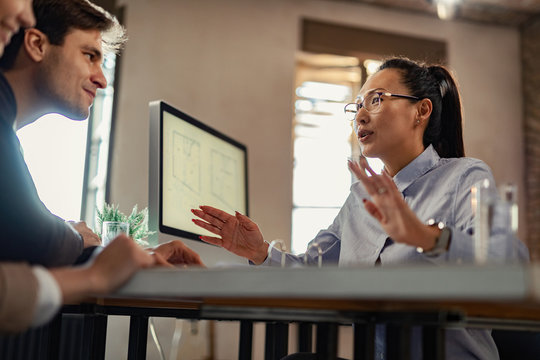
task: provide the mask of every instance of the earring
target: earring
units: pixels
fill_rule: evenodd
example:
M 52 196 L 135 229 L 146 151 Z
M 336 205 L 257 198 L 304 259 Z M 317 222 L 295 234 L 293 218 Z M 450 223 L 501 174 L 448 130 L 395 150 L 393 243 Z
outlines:
M 417 119 L 416 122 L 417 125 L 421 124 L 420 123 L 420 119 Z

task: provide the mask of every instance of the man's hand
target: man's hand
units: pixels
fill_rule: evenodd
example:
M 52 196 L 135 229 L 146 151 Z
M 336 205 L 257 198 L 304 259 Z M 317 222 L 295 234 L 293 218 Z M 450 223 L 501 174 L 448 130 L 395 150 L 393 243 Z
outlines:
M 198 254 L 187 246 L 182 242 L 178 240 L 174 240 L 169 242 L 159 245 L 153 248 L 147 249 L 155 254 L 156 260 L 158 264 L 163 265 L 162 260 L 164 260 L 172 264 L 177 265 L 186 265 L 205 266 L 201 260 Z
M 84 247 L 85 248 L 92 246 L 98 246 L 102 245 L 101 240 L 97 234 L 96 234 L 88 227 L 84 221 L 78 222 L 69 221 L 68 223 L 80 234 L 83 239 Z

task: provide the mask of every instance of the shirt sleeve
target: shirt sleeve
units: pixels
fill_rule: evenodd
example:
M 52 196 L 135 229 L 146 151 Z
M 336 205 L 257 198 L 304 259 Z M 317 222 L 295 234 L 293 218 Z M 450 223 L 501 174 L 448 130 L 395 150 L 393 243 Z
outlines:
M 309 242 L 305 253 L 297 255 L 281 252 L 278 248 L 274 247 L 270 250 L 270 254 L 261 265 L 266 266 L 281 266 L 283 261 L 285 267 L 309 265 L 318 265 L 320 255 L 321 259 L 322 265 L 337 265 L 339 261 L 340 249 L 340 241 L 335 228 L 339 226 L 339 214 L 331 226 L 324 230 L 319 231 L 315 238 Z
M 37 281 L 29 265 L 22 263 L 0 263 L 0 332 L 21 332 L 31 326 L 32 320 L 32 316 L 36 302 L 38 289 Z
M 40 266 L 34 266 L 32 270 L 38 284 L 37 299 L 33 314 L 32 326 L 39 326 L 46 323 L 52 319 L 59 309 L 62 303 L 62 294 L 59 285 L 50 272 L 49 272 Z
M 7 261 L 23 261 L 48 267 L 70 265 L 75 261 L 82 251 L 83 247 L 83 239 L 77 231 L 58 217 L 52 214 L 41 201 L 20 150 L 20 145 L 13 130 L 6 126 L 0 126 L 0 173 L 5 175 L 0 177 L 0 227 L 2 227 L 0 260 Z

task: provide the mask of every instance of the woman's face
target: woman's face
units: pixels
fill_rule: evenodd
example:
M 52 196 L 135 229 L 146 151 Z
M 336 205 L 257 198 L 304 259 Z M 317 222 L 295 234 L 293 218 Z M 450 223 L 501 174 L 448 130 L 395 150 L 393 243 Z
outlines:
M 368 112 L 363 106 L 358 112 L 356 118 L 356 133 L 363 155 L 369 157 L 379 157 L 384 161 L 396 156 L 400 157 L 413 152 L 417 155 L 419 146 L 423 149 L 422 138 L 423 132 L 417 122 L 417 104 L 407 99 L 382 95 L 378 112 Z M 402 83 L 400 71 L 394 69 L 384 69 L 372 75 L 366 82 L 360 91 L 358 102 L 362 101 L 366 95 L 375 92 L 387 92 L 402 95 L 411 95 L 409 89 Z
M 35 20 L 32 9 L 32 0 L 0 0 L 0 56 L 2 55 L 5 47 L 9 42 L 14 34 L 18 31 L 20 27 L 29 27 L 35 25 Z

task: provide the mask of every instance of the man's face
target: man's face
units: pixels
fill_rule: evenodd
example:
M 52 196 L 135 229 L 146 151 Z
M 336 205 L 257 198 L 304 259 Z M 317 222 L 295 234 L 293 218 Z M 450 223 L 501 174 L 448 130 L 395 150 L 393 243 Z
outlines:
M 40 67 L 36 85 L 40 91 L 40 95 L 46 98 L 53 107 L 55 111 L 63 115 L 76 120 L 86 119 L 89 114 L 89 109 L 95 98 L 97 89 L 106 87 L 107 83 L 101 67 L 103 58 L 101 34 L 99 30 L 83 30 L 75 29 L 67 34 L 62 45 L 49 45 Z

